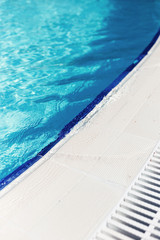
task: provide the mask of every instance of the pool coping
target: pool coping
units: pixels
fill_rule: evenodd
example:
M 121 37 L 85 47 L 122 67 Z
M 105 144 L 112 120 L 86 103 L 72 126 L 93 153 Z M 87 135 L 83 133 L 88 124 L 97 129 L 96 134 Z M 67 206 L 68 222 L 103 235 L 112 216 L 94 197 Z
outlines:
M 111 91 L 141 62 L 146 56 L 157 41 L 160 36 L 160 27 L 159 29 L 149 44 L 133 62 L 133 63 L 126 68 L 112 83 L 103 90 L 100 94 L 96 96 L 94 100 L 86 107 L 61 130 L 56 140 L 50 143 L 44 148 L 34 157 L 27 161 L 1 180 L 0 181 L 0 190 L 1 190 L 18 177 L 44 156 L 56 145 L 68 135 L 74 127 L 90 113 Z

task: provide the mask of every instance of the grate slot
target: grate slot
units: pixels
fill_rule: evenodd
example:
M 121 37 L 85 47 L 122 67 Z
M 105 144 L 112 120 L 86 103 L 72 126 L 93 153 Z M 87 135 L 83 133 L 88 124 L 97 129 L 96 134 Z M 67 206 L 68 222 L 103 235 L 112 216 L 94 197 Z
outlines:
M 141 174 L 141 176 L 152 180 L 156 182 L 154 183 L 157 184 L 160 188 L 160 178 L 156 177 L 158 176 L 154 177 L 156 176 L 152 174 L 153 173 L 148 174 L 144 172 Z
M 144 182 L 153 186 L 160 189 L 160 185 L 156 183 L 158 182 L 157 181 L 151 177 L 150 178 L 148 181 L 148 176 L 144 175 L 141 177 L 140 176 L 138 180 Z
M 123 223 L 123 224 L 136 230 L 144 233 L 147 229 L 148 226 L 142 224 L 138 222 L 128 218 L 125 216 L 125 217 L 121 215 L 116 214 L 114 215 L 110 218 L 118 222 Z
M 124 204 L 126 203 L 122 204 L 124 203 L 120 204 L 120 207 L 130 211 L 130 212 L 137 213 L 135 214 L 140 215 L 144 217 L 149 219 L 153 219 L 154 215 L 155 214 L 147 215 L 149 214 L 148 211 L 147 211 L 143 209 L 142 211 L 142 209 L 131 204 Z
M 132 213 L 129 211 L 125 209 L 122 210 L 124 211 L 116 210 L 116 212 L 117 214 L 123 216 L 136 222 L 138 222 L 146 226 L 149 226 L 150 220 L 148 219 L 149 220 L 145 220 L 147 219 L 134 213 Z
M 133 188 L 131 188 L 135 191 L 137 191 L 141 193 L 154 199 L 157 199 L 159 202 L 160 198 L 160 195 L 157 193 L 149 190 L 145 188 L 142 188 L 142 187 L 135 184 Z
M 160 227 L 155 227 L 154 229 L 160 232 Z
M 134 240 L 140 240 L 142 235 L 141 233 L 141 235 L 134 230 L 129 228 L 129 227 L 123 225 L 119 223 L 116 223 L 111 221 L 108 225 L 107 224 L 108 228 L 114 229 L 116 231 L 124 235 L 125 236 L 129 237 Z M 138 236 L 139 235 L 141 236 Z
M 146 210 L 155 214 L 156 212 L 157 214 L 158 208 L 151 205 L 147 203 L 145 203 L 137 199 L 133 199 L 128 196 L 126 196 L 128 197 L 123 200 L 128 203 L 133 204 L 134 208 L 136 206 L 142 209 Z
M 144 195 L 146 198 L 151 199 L 152 202 L 154 198 L 154 202 L 158 204 L 160 203 L 160 198 L 153 195 L 149 193 L 147 192 L 149 191 L 142 191 L 140 188 L 139 190 L 137 186 L 133 186 L 135 187 L 132 187 L 132 190 L 138 194 Z
M 147 172 L 148 174 L 148 172 L 153 174 L 154 175 L 158 175 L 159 177 L 160 173 L 160 172 L 156 171 L 155 170 L 155 169 L 148 166 L 145 168 L 145 172 Z
M 159 167 L 156 163 L 152 162 L 147 165 L 147 166 L 151 168 L 153 168 L 159 170 L 160 170 L 160 165 Z
M 137 233 L 138 232 L 134 233 L 136 231 L 134 230 L 130 231 L 131 229 L 126 226 L 119 224 L 121 223 L 116 223 L 115 226 L 112 222 L 107 224 L 108 228 L 112 229 L 128 237 L 129 237 L 134 240 L 140 240 L 142 235 L 140 236 L 136 235 Z
M 160 161 L 158 161 L 158 160 L 154 158 L 150 160 L 150 161 L 155 163 L 159 165 L 160 165 Z
M 158 165 L 160 164 L 160 159 L 155 156 L 153 156 L 150 160 L 150 162 L 156 162 L 157 166 Z
M 155 206 L 159 208 L 160 206 L 160 204 L 153 202 L 151 198 L 151 201 L 150 198 L 146 197 L 145 199 L 143 195 L 139 193 L 135 194 L 131 193 L 128 193 L 128 196 L 132 197 L 136 199 L 138 199 L 145 203 L 147 203 L 151 205 Z
M 133 225 L 129 223 L 127 223 L 127 222 L 115 217 L 113 217 L 111 218 L 114 223 L 115 221 L 117 226 L 118 222 L 120 224 L 124 226 L 122 227 L 128 228 L 126 227 L 130 228 L 130 230 L 132 233 L 134 229 L 136 232 L 136 233 L 139 232 L 144 233 L 145 231 L 144 230 Z
M 146 239 L 141 239 L 144 240 L 157 240 L 154 236 L 153 238 L 150 234 L 150 237 Z
M 142 189 L 146 189 L 154 193 L 155 193 L 159 194 L 160 197 L 160 194 L 159 187 L 158 189 L 155 185 L 154 188 L 149 186 L 151 185 L 144 182 L 143 184 L 142 184 L 138 182 L 136 182 L 135 185 L 141 187 Z
M 151 234 L 151 236 L 152 238 L 160 240 L 160 236 L 159 236 L 155 234 Z

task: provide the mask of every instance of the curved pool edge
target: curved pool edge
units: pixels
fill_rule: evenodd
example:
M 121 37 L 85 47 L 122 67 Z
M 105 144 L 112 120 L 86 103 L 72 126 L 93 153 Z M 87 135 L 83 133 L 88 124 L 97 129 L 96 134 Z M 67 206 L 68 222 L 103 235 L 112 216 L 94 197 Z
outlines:
M 120 82 L 125 78 L 136 68 L 138 64 L 142 62 L 142 61 L 149 53 L 152 48 L 160 37 L 160 29 L 159 29 L 151 41 L 148 45 L 142 52 L 133 62 L 133 63 L 126 68 L 114 81 L 97 96 L 89 105 L 85 108 L 72 120 L 65 126 L 59 134 L 58 138 L 54 141 L 52 142 L 43 149 L 34 157 L 23 164 L 15 170 L 0 181 L 0 190 L 1 190 L 18 177 L 44 156 L 56 145 L 63 140 L 80 121 L 84 119 L 90 113 L 91 113 L 94 108 L 100 103 L 101 103 L 104 98 L 105 97 L 116 87 L 117 87 Z
M 15 239 L 24 240 L 38 240 L 42 239 L 53 240 L 53 238 L 57 240 L 67 239 L 72 240 L 87 240 L 92 239 L 99 228 L 104 221 L 123 197 L 127 189 L 145 164 L 149 156 L 160 139 L 160 110 L 159 106 L 160 98 L 160 84 L 159 80 L 160 72 L 160 37 L 157 42 L 144 60 L 115 88 L 104 99 L 85 119 L 79 122 L 73 130 L 42 158 L 10 184 L 3 189 L 0 193 L 0 200 L 1 224 L 0 239 L 5 240 Z M 79 125 L 78 133 L 74 134 Z M 59 150 L 55 151 L 60 144 Z M 158 196 L 155 192 L 154 197 Z

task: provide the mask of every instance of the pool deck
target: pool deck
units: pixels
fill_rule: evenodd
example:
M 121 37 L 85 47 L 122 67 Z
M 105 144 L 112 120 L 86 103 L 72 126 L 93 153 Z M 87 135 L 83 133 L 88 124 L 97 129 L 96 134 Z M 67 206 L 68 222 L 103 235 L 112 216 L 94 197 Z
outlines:
M 149 53 L 131 73 L 76 127 L 73 130 L 66 138 L 23 174 L 1 191 L 0 208 L 0 240 L 89 240 L 98 227 L 119 201 L 146 161 L 155 146 L 160 139 L 160 38 Z

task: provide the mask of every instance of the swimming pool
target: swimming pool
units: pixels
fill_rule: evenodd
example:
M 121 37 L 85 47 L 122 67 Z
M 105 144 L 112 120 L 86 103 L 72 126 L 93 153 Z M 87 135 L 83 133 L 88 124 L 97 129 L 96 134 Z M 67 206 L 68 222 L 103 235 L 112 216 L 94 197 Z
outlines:
M 12 2 L 8 0 L 4 0 L 0 2 L 0 50 L 1 54 L 0 61 L 0 117 L 0 139 L 0 173 L 1 179 L 11 173 L 25 162 L 33 157 L 51 142 L 57 139 L 58 135 L 65 125 L 69 122 L 83 109 L 127 67 L 151 40 L 159 27 L 160 19 L 160 1 L 144 0 L 140 1 L 96 0 L 79 1 L 73 0 L 48 0 L 44 1 L 40 0 L 19 0 Z

